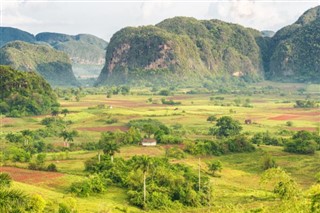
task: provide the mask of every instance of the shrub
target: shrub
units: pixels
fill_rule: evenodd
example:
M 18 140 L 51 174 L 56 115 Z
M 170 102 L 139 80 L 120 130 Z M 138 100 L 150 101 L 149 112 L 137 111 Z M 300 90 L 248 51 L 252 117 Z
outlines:
M 208 117 L 207 120 L 207 121 L 212 122 L 212 121 L 216 121 L 217 119 L 215 115 L 212 115 Z
M 167 96 L 171 95 L 171 92 L 170 91 L 165 89 L 166 90 L 161 90 L 159 93 L 159 95 L 163 96 Z
M 319 144 L 317 144 L 316 140 L 318 140 L 318 137 L 317 136 L 306 131 L 298 131 L 297 133 L 292 136 L 292 139 L 285 143 L 284 151 L 289 152 L 301 154 L 314 154 L 317 149 L 319 148 Z
M 264 155 L 264 156 L 262 160 L 262 168 L 263 170 L 267 170 L 271 168 L 276 168 L 277 166 L 277 165 L 274 159 L 268 154 Z
M 185 153 L 179 148 L 175 147 L 171 147 L 171 148 L 166 149 L 166 156 L 169 157 L 175 158 L 177 159 L 181 159 L 185 158 Z
M 72 184 L 70 187 L 70 191 L 76 195 L 80 197 L 87 197 L 95 193 L 97 194 L 100 193 L 104 192 L 106 189 L 106 188 L 100 176 L 98 175 L 93 175 L 95 176 L 91 176 L 87 179 L 83 181 L 77 182 L 72 183 Z
M 48 165 L 47 170 L 48 171 L 53 172 L 57 172 L 57 166 L 53 163 L 52 163 Z

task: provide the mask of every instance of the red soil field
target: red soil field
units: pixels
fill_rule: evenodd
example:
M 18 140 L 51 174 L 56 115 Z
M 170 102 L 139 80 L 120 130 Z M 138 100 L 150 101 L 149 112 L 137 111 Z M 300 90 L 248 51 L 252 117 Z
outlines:
M 77 130 L 84 131 L 92 131 L 101 132 L 108 131 L 112 131 L 112 132 L 117 130 L 126 131 L 130 128 L 122 126 L 107 126 L 105 127 L 83 127 L 77 128 Z
M 63 176 L 63 174 L 55 172 L 34 171 L 32 170 L 22 169 L 13 167 L 0 167 L 0 172 L 4 172 L 9 174 L 15 182 L 16 181 L 31 184 L 43 182 Z
M 15 121 L 11 118 L 1 118 L 0 121 L 0 123 L 5 124 L 9 124 L 14 122 Z
M 109 106 L 116 107 L 151 107 L 149 106 L 155 107 L 164 106 L 160 104 L 148 104 L 143 101 L 139 102 L 137 101 L 119 100 L 107 100 L 104 102 L 87 102 L 77 103 L 63 104 L 60 106 L 65 107 L 93 107 L 98 105 L 103 104 L 107 107 Z

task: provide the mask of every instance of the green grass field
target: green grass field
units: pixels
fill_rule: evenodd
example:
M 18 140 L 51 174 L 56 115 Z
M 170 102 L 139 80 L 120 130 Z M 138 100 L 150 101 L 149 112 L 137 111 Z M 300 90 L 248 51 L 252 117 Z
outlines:
M 130 120 L 151 118 L 156 119 L 169 126 L 180 124 L 185 132 L 184 139 L 211 138 L 207 135 L 209 128 L 215 125 L 205 120 L 211 115 L 221 116 L 228 115 L 240 121 L 243 125 L 243 132 L 250 134 L 261 132 L 277 133 L 281 130 L 298 130 L 319 131 L 320 108 L 304 109 L 293 108 L 295 100 L 305 98 L 296 94 L 287 94 L 294 88 L 299 88 L 304 86 L 299 84 L 278 84 L 277 86 L 283 89 L 287 95 L 283 96 L 275 94 L 269 95 L 256 94 L 256 95 L 239 97 L 233 94 L 207 94 L 195 95 L 182 94 L 182 90 L 175 95 L 165 98 L 182 102 L 179 106 L 162 105 L 160 101 L 163 96 L 138 95 L 138 89 L 133 90 L 134 95 L 115 95 L 107 99 L 105 95 L 88 95 L 82 98 L 79 102 L 73 101 L 60 100 L 61 108 L 66 108 L 71 112 L 65 116 L 59 115 L 64 119 L 74 122 L 67 128 L 79 131 L 79 136 L 74 138 L 74 143 L 77 144 L 98 141 L 102 132 L 110 130 L 123 129 Z M 260 185 L 260 178 L 262 173 L 261 162 L 265 153 L 269 153 L 275 160 L 277 164 L 290 174 L 304 191 L 316 182 L 315 174 L 320 171 L 320 152 L 318 151 L 313 155 L 304 155 L 292 154 L 284 152 L 282 147 L 260 145 L 255 152 L 249 153 L 231 154 L 211 157 L 205 156 L 194 156 L 187 154 L 184 159 L 169 159 L 173 163 L 183 163 L 197 169 L 198 157 L 201 157 L 201 169 L 202 173 L 208 173 L 206 163 L 214 159 L 222 162 L 223 168 L 218 177 L 209 177 L 213 185 L 214 205 L 204 209 L 188 209 L 176 210 L 171 212 L 244 212 L 264 206 L 277 206 L 279 200 L 269 199 L 273 194 Z M 84 161 L 97 155 L 97 151 L 76 151 L 67 153 L 47 153 L 46 164 L 55 163 L 63 176 L 45 181 L 32 183 L 23 181 L 15 181 L 13 187 L 31 193 L 39 194 L 52 203 L 59 203 L 67 197 L 73 197 L 67 190 L 71 183 L 85 178 Z M 141 212 L 142 210 L 129 205 L 125 190 L 112 186 L 103 194 L 86 198 L 75 198 L 80 212 Z M 11 132 L 16 132 L 26 129 L 34 130 L 43 127 L 39 122 L 45 117 L 51 117 L 51 115 L 45 115 L 21 118 L 1 118 L 1 142 L 4 143 L 4 135 Z M 149 147 L 138 146 L 124 146 L 115 157 L 122 157 L 127 159 L 135 155 L 165 156 L 165 146 Z M 252 108 L 234 106 L 234 100 L 238 98 L 243 101 L 249 97 Z M 317 85 L 309 85 L 305 88 L 312 93 L 312 98 L 317 98 L 319 93 Z M 44 143 L 63 143 L 63 139 L 58 137 L 48 137 Z M 7 165 L 27 168 L 27 164 L 6 162 Z M 209 97 L 224 96 L 224 101 L 211 101 Z M 106 124 L 105 120 L 111 117 L 119 120 L 113 124 Z M 244 124 L 244 119 L 251 119 L 254 124 L 248 125 Z M 146 101 L 151 97 L 158 104 L 153 104 Z M 256 86 L 268 86 L 270 82 L 265 82 Z M 106 108 L 100 109 L 96 108 L 100 104 L 104 104 Z M 291 121 L 293 126 L 287 126 L 286 121 Z

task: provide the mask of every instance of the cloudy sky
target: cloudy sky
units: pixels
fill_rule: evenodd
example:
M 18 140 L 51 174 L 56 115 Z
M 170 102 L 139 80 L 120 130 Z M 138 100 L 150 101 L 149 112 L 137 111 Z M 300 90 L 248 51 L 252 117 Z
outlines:
M 188 0 L 176 0 L 172 1 L 166 0 L 147 0 L 143 1 L 123 0 L 95 0 L 91 1 L 71 0 L 64 1 L 60 0 L 26 0 L 22 1 L 10 0 L 0 0 L 1 8 L 1 26 L 6 26 L 15 27 L 35 34 L 41 32 L 57 32 L 69 34 L 89 33 L 100 37 L 109 40 L 114 33 L 120 29 L 127 26 L 135 26 L 155 24 L 164 19 L 176 16 L 187 16 L 194 17 L 198 19 L 218 19 L 243 25 L 261 30 L 277 30 L 284 26 L 293 23 L 305 11 L 310 8 L 320 5 L 320 0 L 254 0 L 217 0 L 213 1 L 207 0 L 194 1 Z

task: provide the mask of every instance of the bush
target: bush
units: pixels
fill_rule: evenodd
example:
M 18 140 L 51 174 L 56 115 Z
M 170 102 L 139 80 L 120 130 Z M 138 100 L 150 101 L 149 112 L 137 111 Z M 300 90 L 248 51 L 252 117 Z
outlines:
M 217 120 L 216 116 L 214 115 L 212 115 L 208 117 L 207 120 L 207 121 L 212 122 Z
M 166 135 L 164 134 L 159 137 L 157 137 L 157 141 L 158 143 L 167 144 L 181 144 L 183 142 L 182 138 L 181 138 L 177 136 L 171 135 Z
M 74 182 L 70 187 L 70 191 L 79 197 L 87 197 L 95 193 L 98 194 L 104 192 L 106 189 L 106 187 L 103 182 L 100 176 L 96 175 L 92 176 L 91 176 L 87 179 L 83 181 L 79 182 Z
M 171 158 L 181 159 L 185 158 L 185 153 L 179 148 L 175 147 L 171 147 L 171 148 L 166 149 L 166 157 L 173 157 Z
M 165 89 L 166 90 L 161 90 L 159 93 L 159 95 L 163 96 L 167 96 L 171 95 L 171 92 L 170 91 Z
M 109 118 L 111 119 L 107 119 L 106 122 L 105 120 L 106 124 L 113 124 L 118 122 L 118 119 L 114 118 Z
M 172 100 L 167 100 L 163 98 L 161 100 L 162 104 L 173 105 L 179 105 L 182 103 L 180 102 L 176 102 Z
M 52 163 L 48 165 L 47 170 L 48 171 L 53 172 L 57 172 L 57 166 L 53 163 Z
M 267 154 L 263 157 L 262 162 L 262 168 L 263 170 L 267 170 L 271 168 L 276 168 L 277 166 L 277 165 L 274 159 L 268 154 Z
M 284 151 L 289 152 L 301 154 L 314 154 L 315 152 L 319 147 L 319 145 L 316 141 L 320 140 L 319 139 L 316 135 L 306 131 L 298 131 L 297 133 L 292 136 L 292 139 L 285 143 L 284 150 Z

